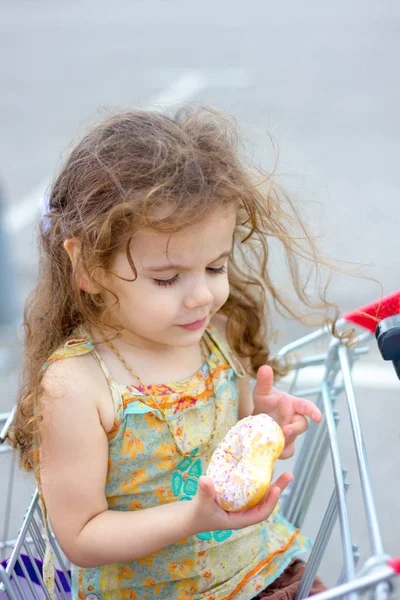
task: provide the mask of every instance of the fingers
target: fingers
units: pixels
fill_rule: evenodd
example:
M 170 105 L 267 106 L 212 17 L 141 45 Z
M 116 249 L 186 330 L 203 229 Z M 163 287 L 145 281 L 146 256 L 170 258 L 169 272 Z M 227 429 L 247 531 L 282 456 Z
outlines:
M 308 417 L 312 420 L 317 423 L 321 421 L 322 417 L 322 413 L 314 403 L 308 399 L 293 397 L 293 405 L 295 412 L 306 417 Z
M 293 417 L 292 422 L 288 425 L 284 426 L 282 430 L 285 436 L 286 440 L 286 444 L 292 443 L 298 435 L 300 435 L 306 432 L 309 426 L 307 419 L 303 416 L 298 414 Z
M 273 384 L 273 371 L 271 367 L 267 365 L 264 365 L 259 368 L 257 373 L 256 382 L 253 393 L 254 397 L 259 396 L 266 396 L 271 393 L 272 388 Z
M 283 450 L 279 458 L 283 460 L 290 458 L 294 455 L 295 450 L 295 446 L 294 444 L 297 436 L 303 434 L 309 428 L 309 424 L 306 418 L 300 415 L 295 415 L 291 423 L 283 428 L 283 432 L 285 437 L 285 445 Z
M 258 505 L 259 508 L 266 505 L 270 508 L 272 512 L 281 495 L 286 488 L 293 479 L 293 475 L 289 472 L 285 472 L 273 483 L 271 485 L 267 493 L 263 499 Z M 249 512 L 254 509 L 249 509 L 248 513 Z
M 272 484 L 264 499 L 257 505 L 247 511 L 246 517 L 257 522 L 267 519 L 271 514 L 275 508 L 283 492 L 293 479 L 293 475 L 287 471 L 279 477 L 276 482 Z
M 295 447 L 294 443 L 290 443 L 292 444 L 285 445 L 285 446 L 279 458 L 281 460 L 285 460 L 291 458 L 295 453 Z
M 280 492 L 281 493 L 282 493 L 293 479 L 293 474 L 289 472 L 286 472 L 279 476 L 279 477 L 276 481 L 271 487 L 275 487 L 279 488 Z
M 230 528 L 239 529 L 264 521 L 270 517 L 276 506 L 282 493 L 293 479 L 293 474 L 286 472 L 279 477 L 270 487 L 268 492 L 262 501 L 255 506 L 245 511 L 226 513 L 229 520 Z
M 197 494 L 202 502 L 207 501 L 214 502 L 215 496 L 215 488 L 213 482 L 211 478 L 206 476 L 201 476 L 199 479 Z

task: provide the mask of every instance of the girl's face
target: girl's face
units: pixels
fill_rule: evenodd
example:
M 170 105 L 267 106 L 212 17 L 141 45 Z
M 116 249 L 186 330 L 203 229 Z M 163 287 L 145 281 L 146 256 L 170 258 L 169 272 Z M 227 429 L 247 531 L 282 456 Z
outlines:
M 159 349 L 166 346 L 185 347 L 198 343 L 212 316 L 223 306 L 229 296 L 228 259 L 232 249 L 236 217 L 234 205 L 217 210 L 205 220 L 174 234 L 164 233 L 148 228 L 137 233 L 132 240 L 130 250 L 137 273 L 137 278 L 130 282 L 119 278 L 133 279 L 134 275 L 124 252 L 117 253 L 111 268 L 114 275 L 107 275 L 104 284 L 119 297 L 119 307 L 111 308 L 111 317 L 114 322 L 125 327 L 122 337 L 133 344 L 148 348 Z M 113 303 L 112 295 L 107 295 L 106 302 L 110 307 Z

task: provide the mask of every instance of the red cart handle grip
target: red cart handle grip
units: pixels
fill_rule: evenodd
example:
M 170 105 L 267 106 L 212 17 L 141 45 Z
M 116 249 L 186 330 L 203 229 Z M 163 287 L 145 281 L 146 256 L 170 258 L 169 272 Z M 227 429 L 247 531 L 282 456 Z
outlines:
M 394 570 L 396 574 L 400 575 L 400 557 L 396 558 L 395 558 L 388 560 L 388 565 Z
M 374 333 L 378 323 L 382 320 L 388 317 L 400 314 L 400 290 L 360 308 L 342 315 L 345 320 L 360 326 Z

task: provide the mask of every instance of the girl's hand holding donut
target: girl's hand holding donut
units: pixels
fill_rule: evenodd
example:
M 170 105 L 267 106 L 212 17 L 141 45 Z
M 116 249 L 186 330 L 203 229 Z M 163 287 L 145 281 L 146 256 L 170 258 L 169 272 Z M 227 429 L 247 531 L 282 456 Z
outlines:
M 281 426 L 285 439 L 285 445 L 280 458 L 285 459 L 290 458 L 294 453 L 294 443 L 297 436 L 305 432 L 308 428 L 308 422 L 306 417 L 317 423 L 321 421 L 322 415 L 320 411 L 314 403 L 306 399 L 294 397 L 273 387 L 273 371 L 268 365 L 264 365 L 258 370 L 256 382 L 253 393 L 254 415 L 264 413 L 269 415 Z
M 197 494 L 189 504 L 191 512 L 191 519 L 192 525 L 190 528 L 192 532 L 199 533 L 206 531 L 211 531 L 233 529 L 241 529 L 258 523 L 264 521 L 269 518 L 275 508 L 282 493 L 294 476 L 289 473 L 283 473 L 270 487 L 268 492 L 260 502 L 251 508 L 237 512 L 230 512 L 223 509 L 216 501 L 216 492 L 213 482 L 210 477 L 204 476 L 200 478 Z

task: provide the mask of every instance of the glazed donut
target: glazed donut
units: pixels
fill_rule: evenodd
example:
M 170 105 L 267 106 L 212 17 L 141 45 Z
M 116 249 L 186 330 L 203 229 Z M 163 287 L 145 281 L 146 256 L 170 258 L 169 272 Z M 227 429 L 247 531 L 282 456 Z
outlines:
M 281 428 L 269 415 L 260 414 L 242 419 L 229 431 L 214 451 L 209 464 L 206 475 L 212 479 L 216 492 L 216 500 L 225 511 L 236 512 L 250 508 L 260 502 L 268 490 L 272 479 L 274 463 L 281 453 L 286 442 Z

